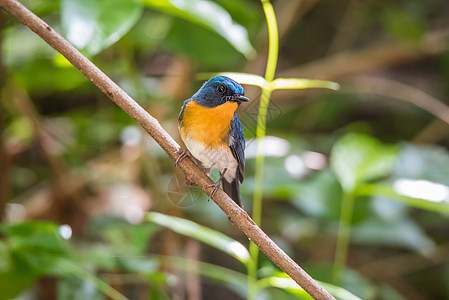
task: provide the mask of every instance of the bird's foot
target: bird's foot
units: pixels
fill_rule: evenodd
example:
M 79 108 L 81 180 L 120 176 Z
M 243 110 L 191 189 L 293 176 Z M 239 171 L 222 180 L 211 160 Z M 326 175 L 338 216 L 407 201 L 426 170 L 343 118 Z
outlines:
M 187 155 L 188 156 L 193 160 L 193 156 L 192 155 L 188 149 L 182 150 L 181 149 L 177 151 L 177 153 L 181 153 L 175 161 L 175 167 L 177 167 L 180 161 L 184 159 Z M 186 184 L 189 188 L 193 186 L 194 184 L 192 181 L 187 178 L 186 178 L 185 182 Z
M 213 188 L 209 195 L 208 200 L 209 201 L 210 201 L 217 191 L 220 186 L 220 181 L 222 180 L 218 180 L 215 184 L 206 185 L 206 187 L 213 187 Z
M 191 157 L 191 154 L 188 149 L 184 149 L 186 150 L 177 151 L 181 153 L 180 154 L 176 160 L 175 162 L 175 166 L 178 166 L 178 163 L 182 160 L 187 156 Z
M 221 182 L 227 170 L 227 168 L 225 168 L 221 174 L 219 180 L 214 184 L 208 185 L 205 187 L 213 187 L 213 188 L 210 194 L 209 193 L 208 202 L 214 196 L 220 186 L 220 182 Z

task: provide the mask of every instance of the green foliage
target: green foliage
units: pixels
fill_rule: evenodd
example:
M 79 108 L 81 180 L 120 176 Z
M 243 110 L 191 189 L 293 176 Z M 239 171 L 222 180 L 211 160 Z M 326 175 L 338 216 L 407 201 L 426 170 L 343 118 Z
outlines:
M 404 216 L 402 216 L 392 219 L 386 219 L 381 216 L 373 216 L 354 226 L 352 233 L 354 243 L 365 245 L 378 245 L 398 247 L 404 248 L 417 251 L 424 253 L 431 251 L 435 248 L 434 242 L 428 238 L 421 228 L 413 221 Z
M 260 281 L 261 285 L 266 284 L 270 286 L 285 290 L 294 295 L 299 299 L 303 299 L 308 300 L 313 298 L 309 295 L 301 288 L 289 277 L 284 273 L 277 273 L 272 276 L 265 278 Z M 320 282 L 321 285 L 327 290 L 337 299 L 352 300 L 361 299 L 346 290 L 328 283 Z
M 2 225 L 0 228 L 1 232 L 6 238 L 0 244 L 0 254 L 2 263 L 0 266 L 0 287 L 3 299 L 14 298 L 24 289 L 28 287 L 40 276 L 52 274 L 60 274 L 59 265 L 60 261 L 69 258 L 69 253 L 68 248 L 64 241 L 59 234 L 57 226 L 51 223 L 34 221 L 22 223 L 15 225 Z
M 76 277 L 68 276 L 62 278 L 58 285 L 58 299 L 65 299 L 82 300 L 87 299 L 100 300 L 104 297 L 95 287 L 91 282 L 85 281 Z
M 65 35 L 72 44 L 90 56 L 95 55 L 116 42 L 133 27 L 141 16 L 143 7 L 141 0 L 61 0 L 60 9 L 61 7 L 61 24 Z
M 152 212 L 146 214 L 146 220 L 167 228 L 181 234 L 198 240 L 233 256 L 242 262 L 247 265 L 249 257 L 247 250 L 238 242 L 226 236 L 221 233 L 187 220 L 162 214 L 160 213 Z M 247 286 L 243 283 L 247 280 L 245 275 L 213 265 L 202 263 L 199 266 L 199 273 L 210 278 L 226 283 L 230 287 L 243 296 L 247 293 Z M 311 299 L 311 297 L 289 277 L 284 273 L 278 272 L 273 270 L 273 275 L 268 276 L 261 279 L 256 283 L 258 292 L 263 294 L 267 292 L 263 290 L 269 287 L 282 289 L 295 296 L 299 299 Z M 359 299 L 347 291 L 331 284 L 327 284 L 329 291 L 339 299 Z M 175 260 L 173 263 L 175 268 L 182 269 L 188 267 L 188 262 L 182 259 L 170 258 Z
M 390 146 L 384 145 L 370 136 L 358 134 L 348 134 L 340 139 L 333 147 L 330 159 L 331 161 L 331 167 L 337 176 L 344 190 L 351 192 L 358 186 L 363 183 L 372 180 L 381 178 L 389 174 L 392 169 L 398 154 L 398 149 L 395 145 Z
M 448 140 L 443 127 L 429 127 L 434 135 L 424 130 L 434 117 L 408 104 L 397 104 L 393 99 L 354 94 L 345 80 L 333 76 L 344 70 L 325 69 L 313 72 L 310 79 L 276 78 L 276 70 L 299 76 L 315 65 L 311 59 L 318 58 L 325 67 L 337 48 L 350 63 L 352 53 L 388 38 L 398 45 L 436 48 L 427 44 L 429 31 L 447 17 L 441 7 L 442 1 L 409 1 L 342 5 L 336 2 L 321 2 L 296 20 L 282 31 L 282 46 L 279 50 L 275 15 L 269 1 L 257 2 L 234 0 L 131 1 L 117 0 L 75 1 L 71 0 L 49 1 L 37 0 L 23 2 L 59 32 L 63 34 L 151 113 L 175 136 L 177 115 L 182 102 L 198 83 L 194 79 L 207 79 L 214 71 L 233 71 L 225 74 L 242 83 L 263 89 L 260 110 L 254 110 L 255 105 L 242 106 L 238 111 L 248 138 L 270 135 L 282 138 L 290 150 L 284 155 L 264 157 L 259 146 L 257 159 L 248 158 L 242 190 L 246 210 L 251 212 L 249 199 L 254 199 L 256 221 L 263 220 L 263 229 L 290 255 L 338 299 L 405 299 L 392 287 L 399 276 L 406 289 L 418 289 L 426 298 L 447 299 L 447 228 L 449 177 Z M 176 207 L 168 199 L 166 191 L 174 173 L 172 163 L 142 132 L 131 147 L 120 139 L 124 131 L 137 128 L 135 122 L 96 91 L 84 76 L 28 29 L 8 20 L 2 30 L 2 63 L 7 75 L 1 89 L 0 126 L 2 143 L 11 155 L 10 177 L 11 215 L 28 216 L 30 205 L 57 196 L 59 180 L 75 177 L 82 187 L 68 201 L 90 218 L 84 230 L 67 241 L 62 239 L 57 224 L 37 221 L 0 226 L 0 298 L 14 298 L 44 277 L 57 278 L 57 291 L 59 299 L 122 299 L 140 284 L 149 290 L 147 296 L 152 299 L 173 299 L 179 287 L 174 285 L 194 275 L 218 296 L 221 290 L 240 296 L 261 299 L 311 299 L 307 294 L 253 247 L 246 251 L 246 240 L 213 204 L 200 197 L 192 208 Z M 423 58 L 402 68 L 381 70 L 386 77 L 424 87 L 429 94 L 447 98 L 447 85 L 441 78 L 447 77 L 448 51 L 430 60 Z M 110 200 L 116 186 L 130 182 L 148 197 L 148 209 L 188 216 L 190 220 L 153 212 L 148 213 L 142 224 L 131 224 L 120 217 L 107 217 L 104 213 L 118 214 Z M 209 246 L 200 248 L 201 261 L 188 257 L 182 243 L 167 238 L 160 229 L 165 228 Z M 266 58 L 260 57 L 253 63 L 247 59 L 256 54 L 252 44 L 261 46 L 266 19 L 269 27 L 269 58 L 264 76 L 238 72 L 244 69 L 259 73 Z M 339 89 L 336 83 L 318 80 L 329 76 L 342 83 L 344 92 L 296 95 L 293 89 L 312 88 Z M 287 168 L 287 159 L 291 155 L 300 160 L 301 175 L 292 175 Z M 331 159 L 318 167 L 310 167 L 307 157 L 312 152 Z M 424 135 L 430 141 L 428 146 L 416 146 L 414 137 Z M 285 1 L 276 8 L 282 18 L 287 14 L 282 9 L 294 2 Z M 134 196 L 117 199 L 131 208 Z M 367 270 L 366 265 L 382 267 L 382 272 Z M 214 230 L 198 224 L 213 224 Z M 86 217 L 75 216 L 76 224 Z M 180 61 L 188 66 L 178 70 Z M 375 64 L 379 56 L 366 65 Z M 180 184 L 180 193 L 187 189 Z M 192 70 L 198 75 L 189 77 Z
M 169 216 L 154 212 L 146 214 L 146 220 L 168 228 L 180 234 L 191 237 L 225 252 L 239 260 L 243 263 L 247 263 L 249 256 L 248 252 L 243 245 L 221 233 L 206 227 L 200 225 L 185 219 Z
M 341 188 L 333 172 L 329 170 L 325 170 L 308 179 L 308 180 L 301 183 L 298 187 L 303 187 L 299 192 L 293 194 L 292 200 L 294 205 L 309 215 L 317 218 L 331 220 L 337 220 L 339 216 L 338 211 L 339 213 L 340 204 L 338 200 L 341 199 Z
M 183 0 L 179 1 L 161 0 L 144 0 L 145 5 L 150 7 L 186 20 L 190 22 L 204 27 L 217 33 L 225 39 L 237 50 L 248 57 L 255 55 L 254 50 L 249 41 L 246 29 L 233 21 L 228 12 L 219 5 L 211 1 L 199 0 Z M 200 48 L 204 41 L 204 40 L 195 45 Z
M 7 237 L 0 245 L 0 254 L 2 258 L 0 268 L 0 287 L 2 291 L 2 299 L 8 299 L 16 297 L 22 291 L 32 285 L 35 280 L 44 276 L 59 276 L 58 293 L 59 297 L 75 297 L 74 290 L 78 298 L 101 299 L 104 293 L 113 299 L 127 299 L 108 284 L 82 268 L 79 264 L 85 264 L 106 270 L 124 270 L 130 272 L 143 271 L 147 274 L 157 274 L 157 271 L 146 262 L 132 260 L 133 256 L 123 259 L 121 255 L 142 255 L 146 248 L 148 239 L 155 228 L 147 225 L 133 226 L 120 220 L 112 220 L 104 219 L 109 226 L 105 227 L 94 224 L 97 237 L 100 233 L 106 243 L 102 246 L 98 245 L 90 250 L 82 257 L 76 257 L 73 253 L 82 253 L 82 249 L 78 249 L 73 243 L 69 243 L 62 238 L 59 232 L 59 226 L 48 222 L 26 222 L 15 225 L 1 226 L 1 232 Z
M 400 10 L 392 11 L 394 10 L 390 10 L 385 13 L 384 17 L 385 25 L 389 33 L 396 39 L 410 43 L 417 43 L 423 38 L 425 31 L 424 25 L 421 19 L 417 16 L 415 16 L 407 12 Z
M 444 184 L 449 186 L 449 169 L 445 167 L 449 164 L 449 155 L 448 150 L 438 146 L 423 146 L 403 143 L 401 147 L 401 150 L 394 172 L 395 177 L 399 178 L 422 179 Z
M 198 65 L 211 68 L 214 67 L 220 67 L 225 62 L 241 62 L 244 57 L 228 42 L 220 36 L 206 28 L 205 27 L 190 23 L 182 19 L 176 19 L 171 22 L 171 27 L 167 34 L 166 46 L 172 51 L 176 53 L 181 53 L 187 56 Z M 204 44 L 205 40 L 211 42 Z M 210 53 L 214 53 L 216 55 L 210 55 Z M 196 34 L 191 35 L 192 31 Z M 236 63 L 231 64 L 236 66 Z

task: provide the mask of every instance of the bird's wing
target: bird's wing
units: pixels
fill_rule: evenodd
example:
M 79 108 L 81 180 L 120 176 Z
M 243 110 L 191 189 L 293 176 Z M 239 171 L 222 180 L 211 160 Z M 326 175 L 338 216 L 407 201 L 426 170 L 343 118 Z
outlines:
M 181 123 L 183 118 L 184 113 L 187 103 L 191 101 L 191 99 L 187 99 L 189 100 L 185 100 L 181 109 L 180 114 L 178 118 L 178 126 L 182 124 Z
M 233 155 L 238 163 L 239 181 L 242 182 L 244 177 L 245 161 L 245 156 L 244 152 L 245 148 L 245 140 L 242 128 L 241 123 L 237 115 L 234 115 L 234 119 L 231 122 L 231 133 L 233 138 L 231 141 L 230 148 Z

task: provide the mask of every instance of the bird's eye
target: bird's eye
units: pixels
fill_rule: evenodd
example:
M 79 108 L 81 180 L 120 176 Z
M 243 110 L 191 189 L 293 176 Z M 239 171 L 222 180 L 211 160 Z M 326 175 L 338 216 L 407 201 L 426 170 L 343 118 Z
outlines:
M 222 84 L 221 84 L 217 86 L 217 91 L 220 93 L 224 93 L 226 91 L 226 87 Z

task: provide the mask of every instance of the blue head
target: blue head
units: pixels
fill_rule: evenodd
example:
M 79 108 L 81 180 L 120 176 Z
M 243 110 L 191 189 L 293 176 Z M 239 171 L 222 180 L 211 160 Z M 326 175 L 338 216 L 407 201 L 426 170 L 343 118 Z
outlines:
M 241 85 L 232 79 L 225 76 L 214 76 L 206 82 L 203 85 L 192 97 L 191 99 L 195 100 L 195 102 L 203 106 L 208 107 L 216 107 L 229 101 L 239 103 L 246 102 L 250 100 L 244 96 L 244 91 Z

